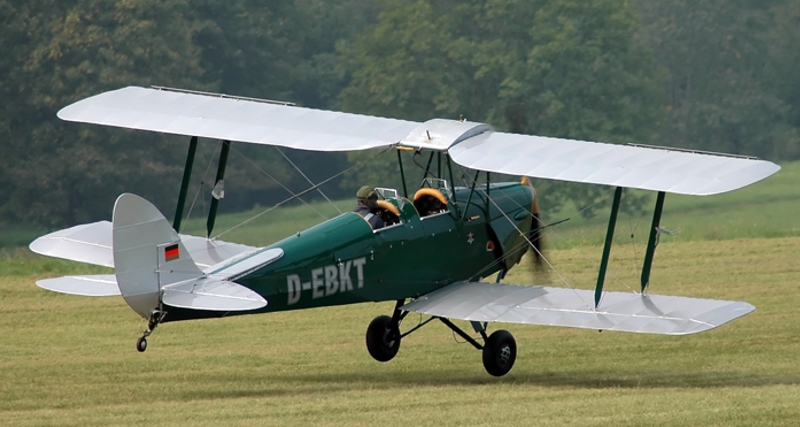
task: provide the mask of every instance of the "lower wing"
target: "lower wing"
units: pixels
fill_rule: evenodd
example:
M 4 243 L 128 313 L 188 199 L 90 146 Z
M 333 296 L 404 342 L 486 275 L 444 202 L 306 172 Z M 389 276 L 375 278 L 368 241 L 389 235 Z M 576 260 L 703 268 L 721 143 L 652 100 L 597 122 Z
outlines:
M 595 291 L 533 286 L 523 286 L 497 283 L 457 282 L 423 296 L 403 306 L 403 310 L 447 318 L 483 322 L 501 322 L 570 327 L 605 330 L 673 335 L 684 335 L 707 331 L 751 312 L 756 308 L 745 302 L 726 301 L 673 296 L 647 295 L 624 292 L 605 292 L 599 308 L 592 308 Z

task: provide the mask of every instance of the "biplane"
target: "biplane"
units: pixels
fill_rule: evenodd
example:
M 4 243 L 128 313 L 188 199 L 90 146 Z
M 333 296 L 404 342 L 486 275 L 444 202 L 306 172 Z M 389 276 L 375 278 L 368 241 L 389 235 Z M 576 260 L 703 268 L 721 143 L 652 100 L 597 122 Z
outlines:
M 655 334 L 683 335 L 707 331 L 755 310 L 749 303 L 648 294 L 648 286 L 666 193 L 703 196 L 736 190 L 775 174 L 780 168 L 772 162 L 746 157 L 641 145 L 620 145 L 497 132 L 490 125 L 463 120 L 432 119 L 424 123 L 305 108 L 279 102 L 157 87 L 127 87 L 83 99 L 58 111 L 61 120 L 186 136 L 191 138 L 173 224 L 152 204 L 138 195 L 121 194 L 114 205 L 112 220 L 79 225 L 38 238 L 29 246 L 35 253 L 114 268 L 115 274 L 59 277 L 40 280 L 38 286 L 55 292 L 91 296 L 119 295 L 148 323 L 136 345 L 141 353 L 147 349 L 147 338 L 157 326 L 168 322 L 368 302 L 394 301 L 394 310 L 371 321 L 365 333 L 368 352 L 377 361 L 389 361 L 397 354 L 401 341 L 428 322 L 439 320 L 481 352 L 486 372 L 502 377 L 515 365 L 517 345 L 512 335 L 501 329 L 488 334 L 488 323 L 504 322 Z M 425 178 L 419 188 L 409 186 L 403 174 L 402 188 L 376 188 L 377 212 L 386 225 L 376 230 L 359 213 L 347 212 L 265 247 L 256 247 L 210 239 L 220 193 L 212 200 L 205 237 L 179 234 L 198 137 L 221 141 L 215 191 L 222 187 L 228 150 L 233 143 L 265 144 L 293 149 L 331 152 L 379 148 L 396 149 L 402 175 L 402 149 L 428 156 Z M 538 217 L 538 194 L 525 180 L 510 182 L 491 182 L 491 173 L 609 186 L 615 189 L 595 290 L 504 284 L 503 277 L 529 250 L 538 253 L 537 240 L 543 226 Z M 604 281 L 622 190 L 628 188 L 657 192 L 638 292 L 604 292 Z M 404 331 L 401 324 L 410 312 L 428 316 Z M 452 170 L 469 171 L 462 183 L 454 182 Z M 469 333 L 454 323 L 452 319 L 469 321 L 474 333 Z

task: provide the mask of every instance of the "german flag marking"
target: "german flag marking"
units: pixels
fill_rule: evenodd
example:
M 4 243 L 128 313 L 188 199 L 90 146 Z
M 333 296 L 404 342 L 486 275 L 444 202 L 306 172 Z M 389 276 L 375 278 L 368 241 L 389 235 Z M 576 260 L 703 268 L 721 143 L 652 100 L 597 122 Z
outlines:
M 165 261 L 167 262 L 179 259 L 180 253 L 179 246 L 177 243 L 172 245 L 165 247 Z

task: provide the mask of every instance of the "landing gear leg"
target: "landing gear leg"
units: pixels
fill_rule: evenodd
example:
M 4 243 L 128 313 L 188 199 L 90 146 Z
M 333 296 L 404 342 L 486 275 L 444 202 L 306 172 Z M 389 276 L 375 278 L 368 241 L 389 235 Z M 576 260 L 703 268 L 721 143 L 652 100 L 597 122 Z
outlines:
M 159 308 L 155 308 L 151 313 L 150 317 L 148 321 L 148 329 L 144 331 L 142 336 L 138 339 L 136 345 L 137 351 L 142 352 L 146 351 L 148 343 L 147 342 L 147 338 L 152 334 L 154 330 L 161 322 L 167 313 Z
M 477 349 L 482 351 L 483 366 L 489 374 L 499 377 L 508 373 L 512 368 L 515 362 L 517 349 L 515 340 L 510 332 L 503 330 L 499 330 L 487 336 L 484 324 L 477 322 L 472 322 L 473 327 L 481 335 L 484 340 L 483 346 L 477 341 L 446 318 L 438 318 L 442 322 L 472 345 Z
M 515 362 L 517 350 L 516 342 L 512 334 L 505 330 L 498 330 L 487 336 L 486 328 L 487 324 L 475 321 L 471 322 L 473 327 L 483 340 L 483 345 L 470 335 L 446 318 L 435 316 L 429 318 L 402 334 L 399 329 L 399 324 L 409 312 L 400 309 L 404 304 L 405 300 L 398 300 L 392 317 L 384 315 L 376 317 L 370 324 L 366 333 L 366 345 L 371 356 L 376 360 L 382 362 L 388 361 L 395 357 L 399 349 L 402 338 L 410 334 L 433 320 L 438 319 L 475 348 L 481 351 L 484 367 L 489 374 L 498 377 L 505 375 L 511 370 Z

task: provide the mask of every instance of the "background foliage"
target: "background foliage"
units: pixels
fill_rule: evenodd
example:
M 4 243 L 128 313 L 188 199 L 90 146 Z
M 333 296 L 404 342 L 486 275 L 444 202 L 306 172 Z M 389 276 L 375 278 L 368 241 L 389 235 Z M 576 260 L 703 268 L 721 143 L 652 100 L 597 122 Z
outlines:
M 60 108 L 83 97 L 128 85 L 161 85 L 291 101 L 307 106 L 420 120 L 438 117 L 484 121 L 506 131 L 623 143 L 652 143 L 755 155 L 778 161 L 800 159 L 800 83 L 793 77 L 800 64 L 800 54 L 794 45 L 800 34 L 800 4 L 787 0 L 605 0 L 588 3 L 575 0 L 446 0 L 299 0 L 276 2 L 252 0 L 212 1 L 36 0 L 27 2 L 0 0 L 0 183 L 6 196 L 0 202 L 0 224 L 23 223 L 54 227 L 107 218 L 115 196 L 123 191 L 141 192 L 167 212 L 172 212 L 187 142 L 179 138 L 64 123 L 54 115 Z M 272 203 L 311 185 L 275 149 L 239 146 L 230 160 L 224 209 L 239 210 Z M 399 186 L 394 154 L 356 153 L 334 156 L 287 150 L 285 154 L 316 182 L 358 163 L 347 177 L 324 188 L 333 198 L 348 197 L 360 184 Z M 576 187 L 537 183 L 552 209 L 571 199 L 581 206 L 602 206 L 604 191 L 588 186 Z M 217 142 L 202 141 L 191 194 L 201 190 L 196 209 L 210 196 L 207 170 L 218 150 Z

